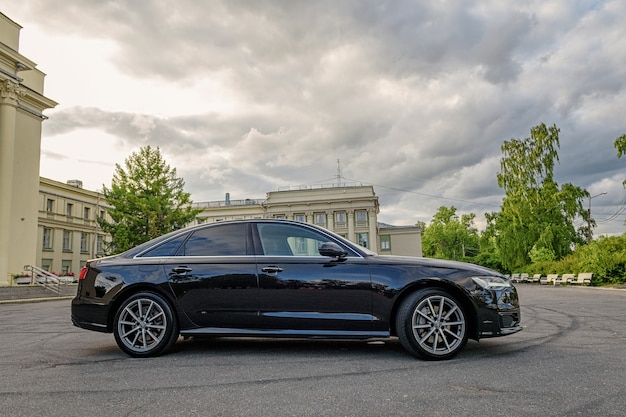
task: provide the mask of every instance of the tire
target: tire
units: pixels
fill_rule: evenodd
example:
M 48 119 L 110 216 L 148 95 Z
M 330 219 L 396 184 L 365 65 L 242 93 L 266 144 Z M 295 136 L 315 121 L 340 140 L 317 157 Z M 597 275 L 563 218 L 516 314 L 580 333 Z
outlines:
M 454 358 L 465 346 L 468 339 L 468 326 L 466 316 L 460 303 L 446 291 L 437 289 L 424 289 L 416 292 L 408 296 L 401 305 L 396 317 L 396 331 L 402 345 L 409 353 L 426 360 L 444 360 Z
M 157 356 L 165 352 L 172 347 L 178 338 L 179 332 L 177 321 L 168 302 L 158 294 L 150 292 L 140 292 L 126 299 L 120 306 L 115 315 L 113 330 L 116 342 L 122 351 L 133 357 L 146 357 Z

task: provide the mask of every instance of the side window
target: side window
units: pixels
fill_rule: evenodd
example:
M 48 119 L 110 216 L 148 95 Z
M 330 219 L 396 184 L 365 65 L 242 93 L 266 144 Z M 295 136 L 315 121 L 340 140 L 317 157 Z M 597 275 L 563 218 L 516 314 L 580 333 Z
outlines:
M 206 227 L 202 229 L 195 231 L 185 243 L 182 255 L 187 256 L 241 256 L 247 254 L 246 245 L 246 224 L 227 224 Z
M 329 241 L 327 237 L 305 228 L 292 225 L 262 224 L 258 224 L 258 230 L 264 254 L 268 256 L 319 256 L 318 248 L 321 243 Z
M 183 235 L 170 240 L 144 253 L 141 257 L 168 257 L 175 256 L 177 251 L 188 234 L 183 234 Z

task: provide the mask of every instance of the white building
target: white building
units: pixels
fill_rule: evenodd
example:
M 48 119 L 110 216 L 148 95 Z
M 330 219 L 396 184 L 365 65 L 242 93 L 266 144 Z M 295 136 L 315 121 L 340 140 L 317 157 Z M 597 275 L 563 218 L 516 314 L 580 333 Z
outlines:
M 267 218 L 289 219 L 319 225 L 352 241 L 382 254 L 389 254 L 409 256 L 422 256 L 421 239 L 421 229 L 417 226 L 392 226 L 378 223 L 379 202 L 372 186 L 365 186 L 341 184 L 331 184 L 323 186 L 290 187 L 282 190 L 267 193 L 266 199 L 231 200 L 229 195 L 222 201 L 195 203 L 194 206 L 204 210 L 197 217 L 197 223 L 211 222 L 240 219 Z

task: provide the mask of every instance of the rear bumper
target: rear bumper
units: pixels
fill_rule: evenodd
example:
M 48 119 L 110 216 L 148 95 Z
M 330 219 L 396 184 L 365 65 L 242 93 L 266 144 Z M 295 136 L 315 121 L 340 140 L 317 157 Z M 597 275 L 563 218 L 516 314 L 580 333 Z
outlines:
M 109 332 L 111 331 L 108 326 L 108 320 L 109 306 L 90 301 L 77 296 L 72 300 L 71 309 L 71 318 L 73 325 L 82 328 L 95 331 L 104 332 Z

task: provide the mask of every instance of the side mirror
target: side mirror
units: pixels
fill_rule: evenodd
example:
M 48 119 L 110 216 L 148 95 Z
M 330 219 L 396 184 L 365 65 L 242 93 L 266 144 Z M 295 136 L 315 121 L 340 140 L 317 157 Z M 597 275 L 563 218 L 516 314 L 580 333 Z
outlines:
M 323 256 L 340 258 L 344 258 L 347 256 L 347 252 L 343 248 L 337 244 L 333 242 L 325 242 L 320 244 L 318 248 L 318 252 Z

